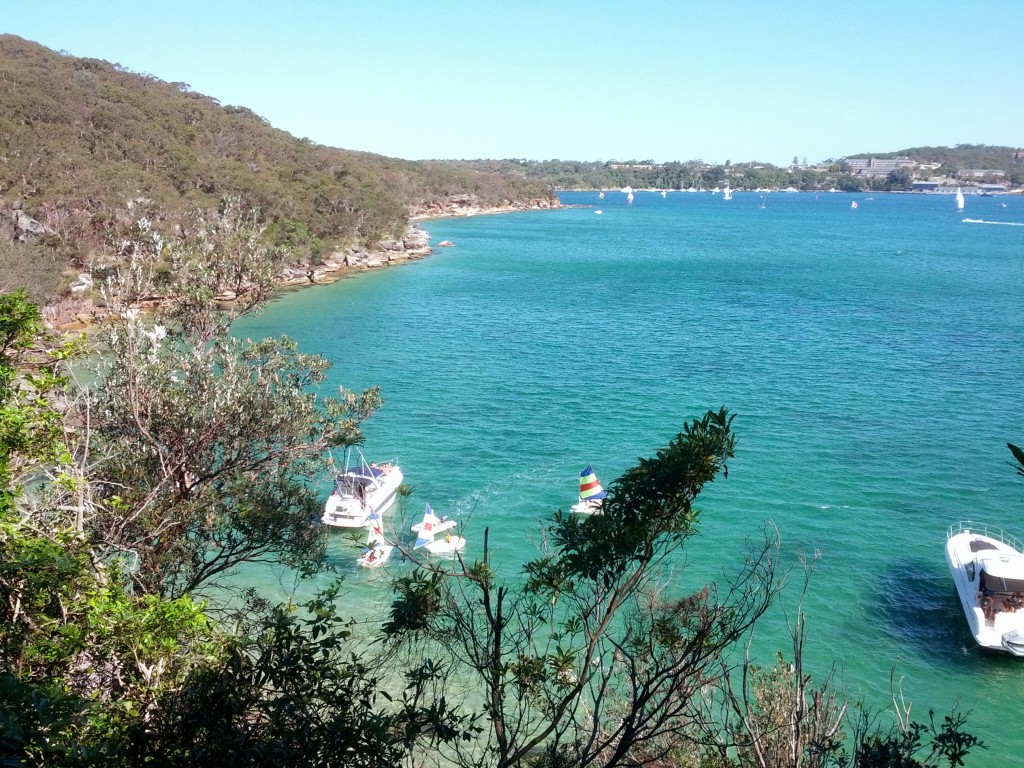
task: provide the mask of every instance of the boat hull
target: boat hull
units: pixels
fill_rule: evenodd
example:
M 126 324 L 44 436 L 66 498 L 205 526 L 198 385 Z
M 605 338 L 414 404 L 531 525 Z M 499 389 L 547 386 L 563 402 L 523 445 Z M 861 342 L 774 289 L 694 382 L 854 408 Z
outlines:
M 381 516 L 392 507 L 397 495 L 397 491 L 403 480 L 403 476 L 398 466 L 392 466 L 388 472 L 379 479 L 379 483 L 366 490 L 362 498 L 354 494 L 340 494 L 336 491 L 330 495 L 325 504 L 324 512 L 321 518 L 322 524 L 339 528 L 358 528 L 367 526 L 370 515 L 375 512 Z
M 433 555 L 443 556 L 445 555 L 454 556 L 457 552 L 461 552 L 465 548 L 466 542 L 464 538 L 460 536 L 452 536 L 445 539 L 433 541 L 420 547 Z
M 1004 532 L 976 523 L 961 523 L 948 530 L 945 553 L 960 603 L 971 633 L 979 647 L 991 651 L 1006 652 L 1016 656 L 1024 656 L 1024 553 L 1015 539 Z
M 587 515 L 600 514 L 602 510 L 602 505 L 601 500 L 593 500 L 589 501 L 581 501 L 571 507 L 571 512 L 575 514 Z
M 383 566 L 389 559 L 394 549 L 393 545 L 379 545 L 374 549 L 366 553 L 357 559 L 357 563 L 363 567 L 371 568 Z M 377 553 L 371 558 L 370 556 L 373 552 Z

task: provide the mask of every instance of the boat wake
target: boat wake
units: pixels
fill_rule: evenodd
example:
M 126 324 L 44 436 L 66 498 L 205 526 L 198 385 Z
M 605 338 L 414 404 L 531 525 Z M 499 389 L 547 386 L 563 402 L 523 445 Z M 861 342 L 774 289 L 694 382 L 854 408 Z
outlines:
M 964 218 L 962 223 L 987 224 L 994 225 L 1017 226 L 1024 226 L 1024 222 L 1015 222 L 993 221 L 978 219 Z

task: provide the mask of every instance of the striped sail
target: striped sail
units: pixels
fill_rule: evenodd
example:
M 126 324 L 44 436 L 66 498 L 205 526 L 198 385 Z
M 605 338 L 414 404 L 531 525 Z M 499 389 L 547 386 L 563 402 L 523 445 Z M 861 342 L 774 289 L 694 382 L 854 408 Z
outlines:
M 419 548 L 433 542 L 434 538 L 434 534 L 439 521 L 428 502 L 425 507 L 425 514 L 415 543 L 413 549 Z
M 588 465 L 588 467 L 580 473 L 580 481 L 579 498 L 580 502 L 603 499 L 608 495 L 599 481 L 592 467 Z
M 385 543 L 382 527 L 382 518 L 377 510 L 372 510 L 368 518 L 368 526 L 369 530 L 367 544 L 372 547 L 377 544 L 381 544 Z

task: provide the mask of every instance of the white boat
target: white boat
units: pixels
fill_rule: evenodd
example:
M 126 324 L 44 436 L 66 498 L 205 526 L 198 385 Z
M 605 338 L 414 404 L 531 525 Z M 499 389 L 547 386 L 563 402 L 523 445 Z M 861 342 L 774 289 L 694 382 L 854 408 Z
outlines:
M 634 195 L 632 191 L 630 191 L 627 195 L 627 203 L 631 206 L 634 200 Z
M 367 547 L 362 556 L 357 559 L 357 563 L 363 567 L 379 567 L 385 564 L 390 557 L 394 548 L 393 545 L 388 544 L 383 534 L 382 519 L 378 512 L 372 511 L 369 517 L 369 529 L 367 543 Z
M 726 185 L 723 192 L 723 200 L 732 200 L 732 192 L 730 188 Z
M 963 193 L 960 187 L 958 187 L 956 193 L 956 210 L 963 210 L 965 202 Z
M 962 522 L 948 527 L 945 551 L 946 557 L 969 628 L 978 645 L 984 649 L 1008 652 L 1016 656 L 1024 656 L 1024 544 L 1000 529 L 973 522 Z
M 463 550 L 466 543 L 463 537 L 446 532 L 442 539 L 436 540 L 435 536 L 441 523 L 427 502 L 423 519 L 419 526 L 418 535 L 413 550 L 422 548 L 434 555 L 452 555 Z
M 578 503 L 571 507 L 571 512 L 578 514 L 598 514 L 602 511 L 603 502 L 607 495 L 599 481 L 592 467 L 588 465 L 580 474 Z
M 663 199 L 667 197 L 667 193 L 665 190 L 661 190 L 661 195 Z
M 370 514 L 375 511 L 381 515 L 391 507 L 395 499 L 397 490 L 403 481 L 403 475 L 397 463 L 369 464 L 357 446 L 353 452 L 353 448 L 346 451 L 346 468 L 336 476 L 334 489 L 326 502 L 322 522 L 333 527 L 352 528 L 365 527 L 368 523 Z
M 598 197 L 599 199 L 603 199 L 605 196 L 604 192 L 602 191 L 600 191 Z

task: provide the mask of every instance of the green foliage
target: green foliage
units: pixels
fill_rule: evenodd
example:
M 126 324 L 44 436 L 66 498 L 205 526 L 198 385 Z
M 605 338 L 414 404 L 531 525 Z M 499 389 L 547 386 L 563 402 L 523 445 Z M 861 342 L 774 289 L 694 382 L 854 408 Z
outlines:
M 337 614 L 337 585 L 306 604 L 301 612 L 285 608 L 275 609 L 256 636 L 233 642 L 219 661 L 194 672 L 181 688 L 164 696 L 157 707 L 127 730 L 123 749 L 126 765 L 199 766 L 243 765 L 248 766 L 392 766 L 400 762 L 408 736 L 432 733 L 454 738 L 462 734 L 462 725 L 440 710 L 417 707 L 412 688 L 403 695 L 392 695 L 383 669 L 352 654 L 351 625 Z M 398 706 L 386 706 L 395 698 Z
M 878 732 L 865 735 L 859 743 L 852 768 L 934 768 L 963 766 L 966 758 L 972 749 L 986 747 L 977 737 L 964 731 L 967 719 L 965 715 L 955 710 L 950 714 L 943 717 L 941 725 L 936 724 L 934 710 L 929 710 L 929 723 L 910 722 L 901 728 L 893 730 L 887 734 Z
M 558 553 L 558 576 L 541 563 L 530 568 L 539 580 L 531 584 L 538 588 L 541 580 L 552 584 L 575 578 L 600 580 L 609 585 L 639 562 L 649 562 L 655 555 L 657 546 L 678 546 L 693 533 L 697 517 L 692 505 L 700 491 L 720 472 L 727 478 L 727 461 L 734 455 L 735 439 L 731 431 L 732 416 L 724 408 L 685 425 L 682 432 L 652 458 L 644 459 L 611 484 L 600 516 L 559 516 L 551 534 Z
M 39 308 L 29 301 L 24 289 L 7 294 L 0 294 L 0 515 L 9 514 L 20 489 L 15 482 L 16 476 L 30 474 L 41 464 L 62 462 L 67 458 L 61 439 L 61 415 L 50 405 L 50 398 L 64 388 L 65 380 L 59 371 L 60 363 L 75 353 L 75 345 L 68 342 L 57 343 L 45 330 Z
M 485 719 L 483 741 L 457 755 L 459 764 L 517 765 L 542 746 L 549 759 L 561 764 L 627 765 L 636 760 L 686 752 L 686 736 L 702 705 L 694 692 L 717 684 L 717 663 L 773 601 L 776 591 L 771 545 L 753 547 L 751 556 L 722 597 L 710 586 L 690 595 L 676 596 L 666 590 L 676 553 L 694 533 L 698 514 L 693 505 L 702 488 L 725 470 L 735 446 L 729 411 L 722 409 L 690 423 L 652 458 L 644 459 L 611 484 L 601 513 L 580 520 L 558 514 L 548 532 L 552 550 L 526 565 L 527 580 L 521 590 L 504 585 L 485 561 L 450 571 L 417 572 L 398 581 L 390 619 L 384 629 L 393 646 L 422 651 L 447 670 L 436 695 L 450 695 L 473 679 L 481 689 Z
M 270 244 L 295 248 L 291 263 L 316 263 L 325 250 L 354 244 L 373 245 L 382 238 L 401 235 L 413 208 L 460 193 L 476 193 L 482 205 L 549 196 L 542 184 L 500 174 L 484 174 L 321 146 L 276 129 L 245 107 L 221 106 L 215 99 L 193 92 L 183 83 L 170 83 L 101 61 L 61 55 L 13 35 L 0 35 L 0 129 L 0 188 L 5 198 L 22 200 L 25 211 L 48 229 L 40 244 L 60 266 L 52 273 L 60 277 L 72 264 L 90 262 L 92 253 L 106 249 L 106 235 L 137 218 L 140 207 L 155 211 L 155 220 L 168 228 L 186 227 L 191 210 L 215 210 L 223 197 L 237 197 L 273 224 Z M 16 286 L 30 279 L 34 269 L 27 262 L 15 271 Z M 59 286 L 47 285 L 38 291 L 50 299 Z
M 239 315 L 259 309 L 273 290 L 274 259 L 266 253 L 260 225 L 233 200 L 219 214 L 196 220 L 188 237 L 165 241 L 145 220 L 122 245 L 123 261 L 104 286 L 104 294 L 115 315 L 99 336 L 105 347 L 92 376 L 93 384 L 74 399 L 82 422 L 91 424 L 76 453 L 95 460 L 79 471 L 89 485 L 83 530 L 103 562 L 121 561 L 137 589 L 153 594 L 179 596 L 193 591 L 242 562 L 275 560 L 306 571 L 322 564 L 325 550 L 324 532 L 313 524 L 320 504 L 316 490 L 327 449 L 360 441 L 359 424 L 382 404 L 376 387 L 358 395 L 343 390 L 341 399 L 316 395 L 331 365 L 321 357 L 301 353 L 290 339 L 239 340 L 230 336 L 230 322 Z M 167 296 L 151 321 L 140 314 L 134 304 L 153 295 Z M 70 507 L 70 499 L 55 499 L 53 507 Z M 174 266 L 166 275 L 157 268 L 166 262 Z
M 88 726 L 88 715 L 92 706 L 89 701 L 67 693 L 58 685 L 50 685 L 27 682 L 6 671 L 0 671 L 0 764 L 7 766 L 43 766 L 59 768 L 82 768 L 101 764 L 100 751 L 86 743 L 83 735 Z

